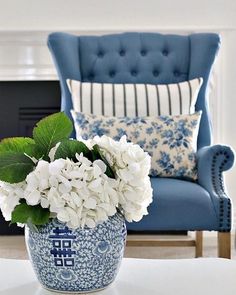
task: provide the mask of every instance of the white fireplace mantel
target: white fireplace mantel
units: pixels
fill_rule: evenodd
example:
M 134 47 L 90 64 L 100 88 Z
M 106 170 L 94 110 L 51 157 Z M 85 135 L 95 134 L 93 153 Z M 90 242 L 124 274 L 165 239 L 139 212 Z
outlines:
M 54 67 L 52 61 L 49 51 L 46 45 L 47 39 L 49 32 L 33 32 L 19 31 L 21 32 L 13 31 L 2 31 L 0 34 L 0 81 L 16 81 L 39 80 L 56 80 L 57 78 L 56 72 Z

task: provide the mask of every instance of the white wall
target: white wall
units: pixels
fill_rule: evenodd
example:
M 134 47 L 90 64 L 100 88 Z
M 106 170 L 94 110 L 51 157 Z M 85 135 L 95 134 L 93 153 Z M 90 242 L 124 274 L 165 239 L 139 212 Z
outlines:
M 196 1 L 186 0 L 124 0 L 36 0 L 0 0 L 0 28 L 3 29 L 41 30 L 68 29 L 110 28 L 131 27 L 135 28 L 168 26 L 166 27 L 179 26 L 194 26 L 231 27 L 235 25 L 235 0 L 200 0 Z
M 200 0 L 196 1 L 186 0 L 141 0 L 44 0 L 0 0 L 0 31 L 25 31 L 29 30 L 42 31 L 57 31 L 64 30 L 81 31 L 126 30 L 177 30 L 196 31 L 200 30 L 222 32 L 222 47 L 220 59 L 220 94 L 218 121 L 219 125 L 216 131 L 220 131 L 220 141 L 233 146 L 236 149 L 236 60 L 235 56 L 236 50 L 236 0 Z M 228 189 L 236 204 L 236 174 L 234 168 L 227 176 Z

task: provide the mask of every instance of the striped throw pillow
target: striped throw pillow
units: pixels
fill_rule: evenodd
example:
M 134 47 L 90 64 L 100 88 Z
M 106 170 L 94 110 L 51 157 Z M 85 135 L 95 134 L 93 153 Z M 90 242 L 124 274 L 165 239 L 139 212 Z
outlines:
M 70 89 L 72 95 L 73 107 L 75 111 L 98 115 L 109 116 L 127 116 L 131 117 L 144 116 L 149 116 L 172 115 L 191 114 L 195 112 L 195 106 L 199 91 L 203 81 L 203 78 L 197 78 L 192 80 L 174 84 L 161 84 L 157 85 L 145 84 L 123 84 L 95 83 L 83 82 L 72 80 L 67 80 L 69 89 Z

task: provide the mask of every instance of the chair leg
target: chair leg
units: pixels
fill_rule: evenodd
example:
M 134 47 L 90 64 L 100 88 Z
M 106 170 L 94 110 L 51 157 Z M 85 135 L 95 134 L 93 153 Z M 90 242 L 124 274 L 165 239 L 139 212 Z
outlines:
M 201 231 L 196 231 L 196 238 L 195 242 L 196 240 L 195 252 L 195 256 L 196 258 L 204 256 L 203 255 L 203 232 Z
M 222 258 L 226 258 L 231 259 L 231 233 L 229 232 L 218 232 L 218 257 Z

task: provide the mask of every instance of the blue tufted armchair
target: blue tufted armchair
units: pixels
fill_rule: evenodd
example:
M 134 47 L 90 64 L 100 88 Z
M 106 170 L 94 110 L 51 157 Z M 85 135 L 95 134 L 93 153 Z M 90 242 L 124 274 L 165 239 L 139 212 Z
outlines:
M 230 147 L 219 145 L 211 146 L 211 129 L 207 98 L 207 87 L 212 65 L 220 44 L 220 40 L 218 34 L 193 34 L 188 36 L 172 35 L 164 35 L 156 33 L 129 33 L 99 36 L 76 36 L 64 33 L 52 33 L 48 39 L 48 45 L 51 51 L 57 70 L 60 82 L 62 95 L 61 107 L 70 117 L 70 110 L 72 106 L 71 96 L 65 79 L 73 79 L 87 82 L 114 83 L 139 83 L 160 84 L 175 83 L 203 76 L 204 81 L 196 103 L 196 110 L 202 110 L 202 116 L 198 140 L 197 160 L 198 164 L 198 181 L 194 183 L 185 180 L 165 178 L 151 178 L 154 195 L 154 199 L 149 208 L 149 215 L 145 216 L 142 221 L 126 225 L 128 229 L 137 232 L 168 231 L 196 231 L 196 241 L 177 242 L 173 245 L 196 246 L 196 256 L 202 256 L 202 231 L 217 231 L 219 256 L 230 258 L 231 203 L 230 199 L 225 192 L 222 173 L 232 167 L 234 159 L 234 155 Z M 168 242 L 159 241 L 153 237 L 143 239 L 132 236 L 128 241 L 128 245 L 168 245 Z

